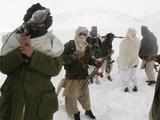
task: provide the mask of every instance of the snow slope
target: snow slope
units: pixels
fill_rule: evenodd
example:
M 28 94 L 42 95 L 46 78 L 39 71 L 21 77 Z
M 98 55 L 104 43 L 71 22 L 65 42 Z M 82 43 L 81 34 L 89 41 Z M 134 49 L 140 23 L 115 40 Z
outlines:
M 113 82 L 108 82 L 105 78 L 101 79 L 101 84 L 97 85 L 98 84 L 94 84 L 90 85 L 91 98 L 92 104 L 92 108 L 97 117 L 97 120 L 148 120 L 148 115 L 152 101 L 154 93 L 154 87 L 150 87 L 145 84 L 145 80 L 146 78 L 143 71 L 139 69 L 137 73 L 137 77 L 139 89 L 139 93 L 132 93 L 134 92 L 128 93 L 124 93 L 123 91 L 123 87 L 122 82 L 119 78 L 119 74 L 116 70 L 116 68 L 115 67 L 112 74 L 113 78 Z M 59 97 L 60 106 L 59 110 L 55 115 L 55 120 L 70 120 L 65 113 L 64 98 L 61 93 Z M 62 74 L 57 77 L 59 78 L 54 78 L 52 82 L 56 85 L 60 81 L 59 77 L 60 78 L 64 75 L 63 71 Z M 80 106 L 82 120 L 87 120 L 83 113 L 84 113 L 83 108 L 82 110 Z
M 146 85 L 144 81 L 146 79 L 143 71 L 139 69 L 137 76 L 138 76 L 137 81 L 138 79 L 139 92 L 137 93 L 132 93 L 134 92 L 128 93 L 124 93 L 123 91 L 123 87 L 122 82 L 119 78 L 119 73 L 115 69 L 117 68 L 115 68 L 113 74 L 112 73 L 113 78 L 113 82 L 110 82 L 105 79 L 101 79 L 101 84 L 97 85 L 98 84 L 94 84 L 90 85 L 90 91 L 92 104 L 92 108 L 95 114 L 96 114 L 97 120 L 148 120 L 148 113 L 152 102 L 154 91 L 154 87 L 150 87 Z M 64 98 L 61 93 L 59 96 L 59 110 L 56 114 L 55 113 L 54 120 L 69 120 L 71 119 L 67 117 L 65 110 L 64 102 Z M 64 76 L 64 71 L 62 70 L 61 74 L 55 78 L 52 79 L 53 84 L 56 86 Z M 83 113 L 85 112 L 83 110 L 80 106 L 82 120 L 87 120 Z M 0 81 L 1 85 L 4 79 L 6 77 L 0 74 L 1 79 Z

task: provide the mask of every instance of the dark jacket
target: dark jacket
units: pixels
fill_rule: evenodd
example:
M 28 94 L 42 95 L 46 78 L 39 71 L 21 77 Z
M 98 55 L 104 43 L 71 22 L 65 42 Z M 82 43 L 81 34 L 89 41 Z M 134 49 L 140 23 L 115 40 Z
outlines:
M 150 31 L 149 31 L 147 27 L 143 26 L 141 30 L 142 34 L 142 38 L 143 37 L 141 41 L 140 51 L 139 52 L 139 56 L 141 59 L 145 59 L 149 57 L 157 55 L 158 51 L 158 48 L 157 39 L 154 34 Z
M 150 120 L 160 120 L 160 113 L 159 115 L 160 111 L 160 71 L 159 71 L 157 80 L 157 84 L 156 85 L 154 97 L 151 110 L 150 113 Z
M 0 120 L 21 120 L 21 118 L 23 113 L 24 105 L 25 107 L 24 119 L 27 120 L 49 120 L 51 119 L 54 112 L 57 111 L 58 107 L 58 103 L 57 98 L 55 91 L 55 89 L 50 80 L 52 76 L 54 76 L 58 75 L 61 69 L 61 63 L 59 58 L 53 58 L 44 54 L 40 53 L 42 52 L 35 51 L 29 63 L 26 63 L 19 50 L 20 49 L 16 49 L 4 56 L 0 56 L 0 71 L 8 76 L 7 77 L 7 78 L 1 89 L 2 94 L 0 106 Z
M 154 97 L 151 109 L 150 114 L 150 119 L 148 120 L 160 120 L 160 113 L 159 115 L 160 111 L 160 69 L 158 73 L 157 81 L 155 89 Z M 156 56 L 156 57 L 155 61 L 159 63 L 160 65 L 160 55 Z
M 74 55 L 76 51 L 76 47 L 74 41 L 75 40 L 72 40 L 65 44 L 64 54 L 63 52 L 64 69 L 66 70 L 66 79 L 72 79 L 70 80 L 79 79 L 86 79 L 88 76 L 88 70 L 89 64 L 91 65 L 95 65 L 95 63 L 93 59 L 91 57 L 91 51 L 88 46 L 86 49 L 85 55 L 84 57 L 80 59 L 76 58 L 75 57 Z
M 89 37 L 88 36 L 87 41 L 91 48 L 92 52 L 92 54 L 91 52 L 92 56 L 96 56 L 94 57 L 98 58 L 102 57 L 102 44 L 101 39 L 97 37 L 93 38 L 94 37 Z
M 104 39 L 104 41 L 102 43 L 102 45 L 103 57 L 110 56 L 112 55 L 113 51 L 112 46 L 113 38 L 108 38 Z

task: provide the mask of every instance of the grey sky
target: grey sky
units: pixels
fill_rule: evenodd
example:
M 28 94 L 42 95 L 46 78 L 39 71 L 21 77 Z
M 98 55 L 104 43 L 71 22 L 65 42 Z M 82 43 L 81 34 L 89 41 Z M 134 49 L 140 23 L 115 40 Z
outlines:
M 159 0 L 2 0 L 4 1 L 1 0 L 0 5 L 0 12 L 1 18 L 0 27 L 0 31 L 7 31 L 11 29 L 13 29 L 22 23 L 22 19 L 25 12 L 28 7 L 34 3 L 39 2 L 40 2 L 48 7 L 52 10 L 52 13 L 56 15 L 62 13 L 63 11 L 63 13 L 67 11 L 76 11 L 84 8 L 87 9 L 104 9 L 109 11 L 110 10 L 116 11 L 121 13 L 126 14 L 133 17 L 138 18 L 152 14 L 157 12 L 160 11 L 159 2 Z

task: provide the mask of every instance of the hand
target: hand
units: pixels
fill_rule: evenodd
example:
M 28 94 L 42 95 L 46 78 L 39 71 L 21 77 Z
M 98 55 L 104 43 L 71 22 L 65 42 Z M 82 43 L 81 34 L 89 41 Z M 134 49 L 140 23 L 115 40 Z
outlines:
M 31 45 L 30 36 L 24 35 L 26 34 L 21 34 L 21 37 L 19 43 L 20 41 L 20 50 L 22 54 L 30 58 L 32 56 L 33 52 L 32 46 Z
M 104 61 L 103 59 L 99 58 L 100 59 L 96 59 L 96 67 L 99 68 L 101 67 Z
M 160 55 L 158 55 L 153 57 L 152 56 L 152 60 L 153 60 L 159 63 L 160 65 Z
M 153 56 L 145 56 L 144 55 L 143 60 L 148 61 L 152 61 L 153 60 Z
M 110 39 L 114 39 L 115 35 L 112 33 L 108 33 L 106 36 L 106 38 Z
M 80 52 L 76 51 L 75 51 L 72 56 L 75 60 L 77 60 L 81 58 Z
M 114 54 L 114 50 L 112 48 L 111 53 L 112 54 Z

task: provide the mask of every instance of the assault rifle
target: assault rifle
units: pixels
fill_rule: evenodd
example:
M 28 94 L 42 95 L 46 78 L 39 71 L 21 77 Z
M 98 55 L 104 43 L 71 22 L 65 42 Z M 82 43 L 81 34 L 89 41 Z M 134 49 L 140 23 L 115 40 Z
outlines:
M 118 36 L 117 36 L 113 34 L 112 38 L 116 38 L 123 39 L 128 37 Z M 101 37 L 104 39 L 108 38 L 107 37 L 106 35 Z
M 103 73 L 99 72 L 99 70 L 105 61 L 106 59 L 106 57 L 102 58 L 102 61 L 101 66 L 97 67 L 95 67 L 93 71 L 88 75 L 87 79 L 89 83 L 93 83 L 93 80 L 96 75 L 100 76 L 102 78 L 103 77 Z M 108 64 L 112 64 L 116 61 L 113 60 L 109 62 L 108 63 Z

